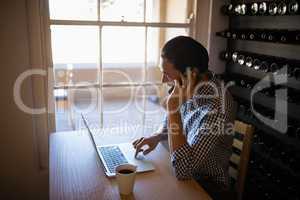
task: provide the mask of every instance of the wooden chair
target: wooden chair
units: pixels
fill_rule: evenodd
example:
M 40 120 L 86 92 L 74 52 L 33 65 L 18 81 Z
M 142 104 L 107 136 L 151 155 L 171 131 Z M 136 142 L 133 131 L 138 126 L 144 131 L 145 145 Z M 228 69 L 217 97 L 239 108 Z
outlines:
M 236 120 L 234 124 L 234 130 L 235 132 L 233 142 L 233 152 L 231 158 L 230 157 L 229 174 L 230 178 L 233 189 L 236 195 L 236 200 L 242 200 L 246 176 L 247 175 L 248 163 L 250 155 L 251 146 L 254 129 L 254 127 L 253 126 L 240 121 Z

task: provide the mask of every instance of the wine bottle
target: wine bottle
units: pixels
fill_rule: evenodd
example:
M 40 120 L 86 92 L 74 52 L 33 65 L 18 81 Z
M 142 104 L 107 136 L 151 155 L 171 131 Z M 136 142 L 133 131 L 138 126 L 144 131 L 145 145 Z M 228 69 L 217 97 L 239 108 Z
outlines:
M 238 54 L 237 60 L 239 64 L 240 65 L 244 65 L 245 61 L 245 56 L 241 54 L 239 56 Z
M 236 6 L 235 4 L 234 10 L 234 14 L 238 16 L 239 15 L 241 15 L 241 6 L 242 5 L 238 4 Z
M 291 36 L 291 35 L 287 30 L 283 29 L 279 30 L 276 32 L 276 37 L 277 41 L 282 43 L 286 43 L 290 42 Z
M 252 89 L 253 87 L 251 83 L 247 83 L 246 86 L 247 89 Z
M 277 63 L 272 63 L 270 66 L 270 70 L 269 71 L 273 72 L 271 73 L 276 73 L 277 71 L 278 69 L 279 71 L 279 67 Z
M 225 51 L 220 54 L 220 58 L 223 60 L 229 61 L 231 59 L 231 55 L 230 52 L 226 51 Z
M 233 29 L 231 30 L 226 30 L 219 32 L 216 33 L 217 36 L 219 36 L 230 39 L 255 40 L 260 41 L 276 42 L 291 44 L 300 44 L 300 30 L 296 29 L 292 30 L 284 29 Z
M 260 2 L 259 5 L 258 9 L 258 13 L 261 15 L 265 15 L 267 12 L 267 3 L 265 2 Z
M 239 84 L 241 87 L 246 87 L 246 82 L 242 79 Z
M 281 35 L 280 38 L 280 42 L 285 43 L 286 43 L 288 38 L 284 35 Z
M 260 33 L 260 40 L 265 41 L 267 40 L 267 32 L 265 30 L 261 30 Z
M 244 29 L 240 30 L 239 29 L 238 35 L 238 39 L 246 40 L 247 38 L 247 30 L 242 30 Z
M 288 43 L 292 43 L 295 41 L 292 41 L 293 35 L 292 37 L 292 32 L 286 29 L 278 29 L 274 30 L 270 30 L 269 37 L 268 35 L 268 40 L 272 42 Z M 271 35 L 273 36 L 270 36 Z
M 268 41 L 273 42 L 276 40 L 276 31 L 271 31 L 266 35 L 268 35 L 267 38 Z
M 233 4 L 230 4 L 227 6 L 227 10 L 228 14 L 232 15 L 233 13 Z
M 278 3 L 278 7 L 277 12 L 278 15 L 285 15 L 287 12 L 287 6 L 285 2 L 284 1 L 280 1 L 282 2 Z
M 253 58 L 249 56 L 245 59 L 245 63 L 247 67 L 251 68 L 253 65 Z
M 275 2 L 271 2 L 270 4 L 269 2 L 268 11 L 269 15 L 273 16 L 277 14 L 278 6 L 277 8 L 277 3 Z
M 226 38 L 231 38 L 231 34 L 230 30 L 224 30 L 226 31 L 217 32 L 216 35 Z
M 253 63 L 253 67 L 255 70 L 259 70 L 261 63 L 262 62 L 258 59 L 254 59 Z
M 233 4 L 227 4 L 229 5 L 224 5 L 222 8 L 222 13 L 228 15 L 232 15 L 233 13 Z
M 253 16 L 258 14 L 258 4 L 256 3 L 252 3 L 251 6 L 250 15 L 254 15 Z
M 296 78 L 294 79 L 300 80 L 300 68 L 296 67 L 293 71 L 293 76 Z
M 217 32 L 216 35 L 218 36 L 225 37 L 226 35 L 225 31 L 220 31 L 222 32 Z
M 249 30 L 248 33 L 248 39 L 251 40 L 256 40 L 257 39 L 257 35 L 256 30 L 251 31 L 253 30 Z
M 299 10 L 299 3 L 295 0 L 293 0 L 289 2 L 288 7 L 288 12 L 291 16 L 292 15 L 298 14 Z
M 225 36 L 227 38 L 231 38 L 231 33 L 228 29 L 228 31 L 226 31 Z
M 240 11 L 240 15 L 246 15 L 247 11 L 247 5 L 243 3 L 242 5 L 241 3 Z
M 232 60 L 234 63 L 237 62 L 238 52 L 233 52 L 232 56 Z
M 231 33 L 231 39 L 237 39 L 238 37 L 238 32 L 236 30 L 232 30 Z

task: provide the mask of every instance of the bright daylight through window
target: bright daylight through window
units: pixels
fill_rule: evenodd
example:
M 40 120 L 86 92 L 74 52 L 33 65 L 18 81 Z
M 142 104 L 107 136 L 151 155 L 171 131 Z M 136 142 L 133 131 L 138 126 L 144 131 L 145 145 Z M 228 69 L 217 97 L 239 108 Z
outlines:
M 194 21 L 189 17 L 193 15 L 194 0 L 49 0 L 52 57 L 55 82 L 56 114 L 57 129 L 61 130 L 76 129 L 80 128 L 80 113 L 84 112 L 92 121 L 102 126 L 120 126 L 120 123 L 129 123 L 119 121 L 131 117 L 130 123 L 134 122 L 145 125 L 149 119 L 152 124 L 159 124 L 162 119 L 163 111 L 158 102 L 163 97 L 164 89 L 160 82 L 160 75 L 159 64 L 161 48 L 166 41 L 178 35 L 190 35 Z M 147 110 L 158 110 L 147 114 Z

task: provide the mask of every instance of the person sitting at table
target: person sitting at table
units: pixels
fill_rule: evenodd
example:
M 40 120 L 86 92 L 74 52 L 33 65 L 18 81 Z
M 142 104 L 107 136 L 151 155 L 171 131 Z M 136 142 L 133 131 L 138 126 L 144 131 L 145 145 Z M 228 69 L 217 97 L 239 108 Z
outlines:
M 162 50 L 162 82 L 171 86 L 166 102 L 166 107 L 167 115 L 164 121 L 164 126 L 156 133 L 149 137 L 143 137 L 134 141 L 133 145 L 136 150 L 136 154 L 142 151 L 145 155 L 154 150 L 158 143 L 163 140 L 168 140 L 173 170 L 177 178 L 181 180 L 194 178 L 201 184 L 214 199 L 224 199 L 229 188 L 229 180 L 228 169 L 233 137 L 232 133 L 233 127 L 232 111 L 233 107 L 233 101 L 231 95 L 224 88 L 221 82 L 214 73 L 208 70 L 208 63 L 209 59 L 207 50 L 198 42 L 190 37 L 181 36 L 172 39 L 165 44 Z M 145 145 L 149 148 L 143 149 Z

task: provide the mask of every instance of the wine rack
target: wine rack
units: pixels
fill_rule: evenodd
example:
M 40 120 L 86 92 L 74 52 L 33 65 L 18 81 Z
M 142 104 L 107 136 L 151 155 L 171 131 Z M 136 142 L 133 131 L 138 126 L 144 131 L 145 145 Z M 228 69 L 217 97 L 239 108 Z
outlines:
M 282 1 L 266 1 L 247 3 L 237 3 L 233 4 L 231 3 L 223 6 L 222 8 L 222 12 L 227 15 L 232 16 L 247 16 L 245 15 L 254 16 L 273 16 L 294 15 L 299 15 L 300 13 L 300 2 L 296 0 L 293 0 L 288 2 Z
M 244 102 L 239 105 L 238 114 L 239 119 L 251 124 L 255 124 L 256 130 L 254 136 L 251 155 L 249 163 L 249 169 L 246 186 L 246 192 L 249 199 L 299 199 L 299 193 L 298 189 L 300 185 L 300 176 L 298 171 L 300 166 L 300 149 L 299 145 L 300 137 L 299 124 L 290 121 L 290 127 L 286 135 L 282 135 L 259 121 L 255 118 L 248 104 L 250 102 L 242 101 L 240 102 Z M 272 110 L 260 106 L 256 106 L 267 116 L 272 115 Z
M 277 43 L 290 44 L 299 45 L 300 43 L 300 30 L 294 29 L 296 30 L 280 29 L 232 29 L 230 30 L 226 30 L 219 32 L 216 33 L 217 35 L 218 36 L 230 39 L 237 40 L 242 40 L 257 41 L 268 42 Z
M 267 73 L 268 72 L 275 73 L 275 74 L 281 69 L 286 66 L 286 72 L 288 77 L 293 77 L 298 80 L 300 80 L 300 60 L 294 60 L 278 57 L 259 54 L 249 52 L 237 51 L 230 52 L 226 51 L 225 51 L 220 54 L 222 60 L 239 64 L 241 66 L 246 66 L 244 67 L 252 68 L 259 71 Z
M 226 82 L 235 83 L 229 89 L 235 100 L 238 104 L 237 119 L 253 125 L 255 129 L 243 200 L 253 199 L 280 200 L 284 199 L 295 200 L 300 199 L 300 103 L 300 5 L 300 0 L 252 1 L 244 0 L 232 0 L 219 7 L 223 16 L 229 18 L 229 26 L 215 31 L 216 37 L 227 41 L 227 47 L 219 51 L 219 59 L 224 61 L 227 70 L 223 76 Z M 274 119 L 275 115 L 276 101 L 287 101 L 287 123 L 286 132 L 284 133 L 262 122 L 257 115 L 256 111 L 266 118 Z M 261 89 L 257 84 L 263 81 L 269 81 L 269 87 Z M 279 75 L 285 75 L 287 81 L 279 84 L 276 81 Z M 281 90 L 287 90 L 287 96 L 280 97 L 276 94 Z M 276 110 L 276 115 L 286 115 L 284 110 Z M 254 89 L 258 89 L 251 98 Z M 279 123 L 275 119 L 272 123 Z

